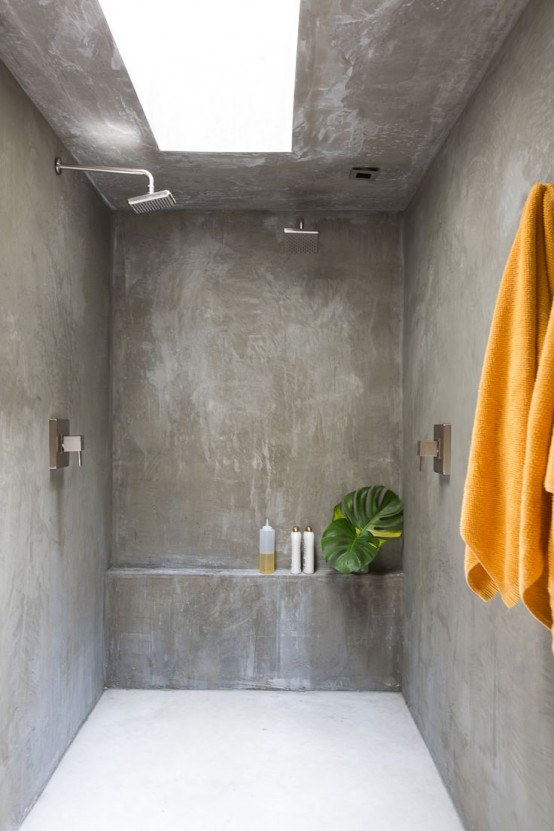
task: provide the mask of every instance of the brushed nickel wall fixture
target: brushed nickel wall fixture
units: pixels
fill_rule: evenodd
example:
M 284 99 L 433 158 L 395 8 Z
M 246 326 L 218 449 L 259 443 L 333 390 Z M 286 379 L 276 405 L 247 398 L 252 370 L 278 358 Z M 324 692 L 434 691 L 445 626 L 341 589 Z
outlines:
M 171 192 L 167 190 L 154 192 L 154 178 L 150 171 L 143 169 L 96 166 L 88 166 L 64 164 L 58 156 L 55 160 L 55 168 L 56 174 L 61 175 L 63 170 L 133 175 L 145 176 L 148 180 L 148 193 L 129 198 L 128 203 L 135 213 L 144 213 L 176 206 L 176 201 Z
M 77 453 L 78 465 L 82 467 L 82 452 L 84 448 L 84 437 L 81 435 L 69 435 L 69 420 L 55 418 L 49 420 L 49 468 L 53 470 L 69 466 L 70 453 Z
M 284 233 L 285 253 L 300 254 L 315 254 L 318 250 L 318 245 L 319 231 L 315 230 L 305 230 L 303 219 L 300 219 L 298 228 L 283 228 Z
M 422 470 L 423 460 L 426 456 L 433 458 L 433 468 L 435 472 L 441 475 L 450 475 L 451 471 L 451 425 L 444 423 L 434 424 L 434 441 L 426 440 L 418 441 L 417 446 L 417 454 L 420 458 L 420 471 Z

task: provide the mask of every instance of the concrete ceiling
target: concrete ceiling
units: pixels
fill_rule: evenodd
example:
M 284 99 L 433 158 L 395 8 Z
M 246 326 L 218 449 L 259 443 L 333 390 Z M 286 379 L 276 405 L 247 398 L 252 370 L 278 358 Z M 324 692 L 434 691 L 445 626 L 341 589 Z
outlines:
M 78 163 L 148 167 L 155 175 L 156 189 L 171 188 L 181 209 L 327 210 L 401 210 L 409 203 L 428 165 L 528 0 L 302 0 L 298 51 L 293 146 L 291 154 L 227 154 L 161 153 L 157 147 L 97 0 L 0 0 L 0 55 Z M 126 197 L 137 193 L 136 184 L 127 177 L 96 175 L 92 181 L 111 208 L 126 209 Z M 376 181 L 349 180 L 349 169 L 356 165 L 376 165 L 382 169 Z

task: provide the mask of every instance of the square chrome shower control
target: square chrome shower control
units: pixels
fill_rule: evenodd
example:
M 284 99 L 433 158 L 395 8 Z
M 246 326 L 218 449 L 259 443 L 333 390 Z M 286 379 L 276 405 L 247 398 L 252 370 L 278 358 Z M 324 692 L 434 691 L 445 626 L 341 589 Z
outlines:
M 77 453 L 78 465 L 82 467 L 82 452 L 84 448 L 84 437 L 81 435 L 69 435 L 69 420 L 53 418 L 49 420 L 49 468 L 52 470 L 63 468 L 69 466 L 70 453 Z
M 426 456 L 433 458 L 433 466 L 434 472 L 444 475 L 450 475 L 451 471 L 451 425 L 444 423 L 434 424 L 434 440 L 420 440 L 417 444 L 417 454 L 420 458 L 420 471 L 422 470 L 423 460 Z

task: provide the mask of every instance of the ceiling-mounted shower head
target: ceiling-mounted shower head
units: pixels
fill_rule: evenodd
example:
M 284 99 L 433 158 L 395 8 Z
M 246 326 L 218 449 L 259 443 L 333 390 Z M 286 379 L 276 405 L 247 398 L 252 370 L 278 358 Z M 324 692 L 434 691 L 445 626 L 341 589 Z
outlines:
M 284 228 L 285 253 L 299 253 L 315 254 L 318 250 L 318 245 L 319 231 L 315 230 L 304 230 L 303 218 L 299 220 L 299 228 Z
M 55 158 L 55 171 L 60 176 L 63 170 L 73 170 L 87 172 L 95 172 L 146 176 L 148 180 L 148 193 L 143 195 L 132 197 L 128 199 L 128 203 L 136 213 L 145 213 L 157 210 L 170 208 L 176 205 L 176 201 L 171 192 L 167 190 L 156 192 L 154 190 L 154 180 L 152 174 L 146 169 L 123 168 L 113 167 L 69 165 L 64 164 L 60 158 Z

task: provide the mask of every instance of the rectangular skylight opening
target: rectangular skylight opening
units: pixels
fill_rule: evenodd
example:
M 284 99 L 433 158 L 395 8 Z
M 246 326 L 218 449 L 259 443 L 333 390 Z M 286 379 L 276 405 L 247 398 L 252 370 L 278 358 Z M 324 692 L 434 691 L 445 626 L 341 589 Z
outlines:
M 107 22 L 160 150 L 169 151 L 219 153 L 257 153 L 292 152 L 293 111 L 300 0 L 142 0 L 100 0 Z

